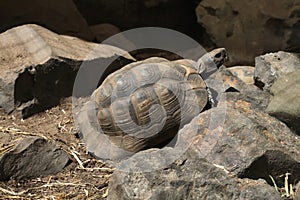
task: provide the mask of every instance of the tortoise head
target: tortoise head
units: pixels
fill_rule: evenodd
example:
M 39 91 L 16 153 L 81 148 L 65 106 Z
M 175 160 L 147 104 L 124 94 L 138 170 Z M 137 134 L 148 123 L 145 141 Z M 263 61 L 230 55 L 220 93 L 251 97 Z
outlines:
M 227 58 L 227 53 L 225 48 L 217 48 L 219 49 L 215 49 L 208 53 L 213 60 L 213 61 L 217 68 L 218 68 L 223 65 L 223 64 Z
M 212 71 L 214 68 L 215 70 L 222 66 L 225 61 L 227 58 L 227 53 L 225 48 L 217 48 L 205 54 L 197 61 L 198 65 L 198 69 L 200 74 L 206 71 Z

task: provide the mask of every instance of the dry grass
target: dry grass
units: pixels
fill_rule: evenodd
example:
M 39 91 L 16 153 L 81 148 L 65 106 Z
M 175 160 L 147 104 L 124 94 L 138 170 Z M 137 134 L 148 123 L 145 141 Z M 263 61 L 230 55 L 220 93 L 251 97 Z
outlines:
M 284 177 L 284 186 L 282 187 L 278 187 L 273 177 L 270 174 L 269 176 L 272 181 L 273 184 L 276 191 L 280 193 L 281 197 L 286 200 L 293 200 L 295 197 L 295 187 L 291 184 L 289 182 L 289 176 L 292 174 L 288 173 L 286 173 L 282 175 L 279 177 Z

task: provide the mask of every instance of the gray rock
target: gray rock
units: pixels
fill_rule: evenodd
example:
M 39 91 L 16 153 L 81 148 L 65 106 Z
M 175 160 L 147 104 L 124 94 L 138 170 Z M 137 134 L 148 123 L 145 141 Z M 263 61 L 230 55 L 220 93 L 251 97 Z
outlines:
M 251 104 L 245 101 L 236 101 L 230 102 L 225 106 L 209 110 L 201 114 L 190 123 L 190 124 L 180 131 L 181 134 L 185 134 L 191 136 L 196 135 L 190 148 L 198 152 L 199 157 L 204 157 L 210 162 L 223 166 L 229 171 L 241 178 L 248 178 L 255 179 L 262 178 L 266 180 L 270 183 L 269 175 L 276 177 L 287 172 L 291 172 L 294 175 L 293 180 L 300 180 L 300 137 L 291 132 L 285 124 L 263 112 L 251 109 Z M 277 179 L 275 183 L 282 184 L 282 180 Z
M 300 52 L 299 45 L 299 26 L 300 22 L 299 7 L 299 2 L 294 0 L 275 0 L 271 3 L 267 0 L 242 1 L 232 0 L 218 1 L 202 0 L 197 7 L 196 12 L 198 23 L 204 27 L 217 46 L 225 47 L 230 53 L 230 65 L 245 64 L 253 64 L 254 57 L 262 54 L 268 52 L 283 50 L 296 51 Z
M 239 198 L 239 199 L 243 199 L 248 200 L 246 199 L 254 200 L 258 200 L 281 199 L 283 198 L 279 196 L 281 195 L 273 189 L 275 188 L 269 185 L 266 185 L 266 182 L 263 180 L 262 179 L 254 180 L 243 179 L 241 192 Z
M 218 102 L 223 102 L 229 100 L 236 101 L 241 100 L 245 100 L 251 103 L 253 109 L 257 109 L 264 110 L 267 106 L 269 102 L 270 96 L 269 92 L 262 91 L 254 85 L 248 84 L 233 73 L 230 68 L 226 68 L 222 67 L 219 71 L 216 72 L 209 77 L 205 81 L 209 88 L 216 106 L 218 105 Z
M 35 25 L 26 25 L 17 27 L 0 34 L 0 39 L 1 45 L 4 50 L 0 52 L 0 106 L 8 113 L 15 111 L 25 117 L 29 116 L 58 104 L 61 97 L 72 96 L 73 86 L 76 88 L 75 95 L 80 96 L 88 95 L 97 87 L 97 83 L 104 79 L 108 72 L 117 69 L 133 60 L 133 58 L 124 51 L 118 48 L 112 46 L 85 42 L 79 39 L 67 36 L 60 36 L 42 27 Z M 80 76 L 77 74 L 80 68 Z
M 272 97 L 270 102 L 266 110 L 269 114 L 275 117 L 284 122 L 291 128 L 297 132 L 300 136 L 300 91 L 300 69 L 287 75 L 279 78 L 275 82 L 271 88 L 271 92 L 274 96 Z
M 34 137 L 30 137 L 21 140 L 12 150 L 8 152 L 1 156 L 0 161 L 0 181 L 6 181 L 10 179 L 23 179 L 34 178 L 38 177 L 57 173 L 63 170 L 69 161 L 67 153 L 52 143 L 42 138 Z
M 278 78 L 295 71 L 300 69 L 300 54 L 290 53 L 280 51 L 276 53 L 271 53 L 256 57 L 255 60 L 255 69 L 254 76 L 256 85 L 262 89 L 266 91 L 269 91 L 272 85 Z
M 263 180 L 254 180 L 234 178 L 224 170 L 205 160 L 198 157 L 197 153 L 191 151 L 188 152 L 166 168 L 152 172 L 146 172 L 142 173 L 134 172 L 115 171 L 110 180 L 109 187 L 109 194 L 108 199 L 112 200 L 117 199 L 133 199 L 137 200 L 160 199 L 170 200 L 195 199 L 226 199 L 248 199 L 281 199 L 279 194 Z
M 137 153 L 117 166 L 119 170 L 114 173 L 109 186 L 109 199 L 144 199 L 280 199 L 280 195 L 275 190 L 269 175 L 273 176 L 279 188 L 285 184 L 280 176 L 288 172 L 293 174 L 288 181 L 297 183 L 300 179 L 300 138 L 291 132 L 286 125 L 265 113 L 251 109 L 251 104 L 243 100 L 227 102 L 227 107 L 224 105 L 214 108 L 202 113 L 180 131 L 177 137 L 177 142 L 174 147 L 166 147 L 162 149 L 151 149 Z M 190 143 L 189 149 L 181 149 L 183 143 Z
M 1 15 L 0 22 L 0 32 L 5 31 L 13 27 L 23 24 L 33 23 L 41 25 L 57 33 L 61 34 L 74 36 L 90 41 L 94 40 L 94 36 L 90 30 L 87 23 L 78 10 L 76 6 L 72 0 L 55 0 L 44 2 L 46 1 L 32 0 L 23 1 L 19 0 L 13 0 L 9 1 L 1 2 L 0 11 Z

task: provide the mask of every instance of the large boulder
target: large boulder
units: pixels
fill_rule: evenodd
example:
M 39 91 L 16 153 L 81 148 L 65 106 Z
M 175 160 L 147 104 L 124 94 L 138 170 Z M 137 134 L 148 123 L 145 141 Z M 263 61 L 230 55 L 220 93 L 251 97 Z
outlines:
M 131 199 L 140 200 L 152 200 L 157 199 L 176 200 L 209 199 L 224 200 L 230 199 L 249 200 L 253 199 L 258 200 L 268 199 L 281 200 L 280 194 L 263 180 L 255 180 L 234 178 L 224 170 L 218 166 L 208 162 L 204 159 L 199 159 L 196 152 L 189 152 L 181 157 L 174 163 L 164 169 L 153 172 L 138 173 L 130 172 L 115 171 L 110 180 L 109 187 L 108 199 L 113 200 L 117 199 L 122 200 L 127 200 Z
M 115 199 L 119 194 L 119 199 L 232 199 L 280 199 L 280 195 L 271 187 L 273 183 L 269 176 L 272 176 L 279 187 L 284 187 L 284 181 L 280 176 L 288 172 L 292 174 L 289 179 L 290 183 L 297 183 L 300 179 L 300 138 L 291 132 L 285 124 L 262 112 L 251 109 L 250 103 L 241 100 L 239 101 L 231 101 L 202 113 L 179 131 L 176 144 L 172 147 L 166 147 L 162 149 L 151 149 L 136 154 L 127 160 L 122 161 L 118 166 L 118 170 L 113 175 L 109 185 L 109 199 Z M 186 149 L 182 149 L 184 143 L 192 144 Z
M 19 0 L 12 0 L 8 1 L 0 1 L 0 33 L 14 27 L 24 24 L 33 23 L 41 25 L 51 30 L 60 34 L 70 35 L 74 36 L 90 41 L 94 40 L 94 36 L 89 29 L 88 24 L 78 11 L 75 5 L 72 0 L 54 0 L 50 1 L 30 0 L 25 1 Z
M 229 100 L 224 102 L 217 107 L 201 114 L 188 125 L 181 130 L 181 134 L 196 135 L 190 148 L 198 152 L 199 157 L 203 157 L 215 164 L 223 166 L 225 169 L 241 178 L 249 178 L 253 179 L 262 178 L 270 183 L 269 174 L 276 178 L 276 183 L 283 185 L 282 179 L 280 179 L 280 175 L 289 172 L 294 174 L 293 180 L 300 181 L 300 174 L 297 168 L 300 167 L 300 138 L 291 131 L 285 124 L 263 112 L 251 108 L 251 104 L 244 100 L 233 101 Z
M 0 42 L 2 50 L 0 54 L 0 106 L 8 113 L 15 111 L 25 117 L 27 117 L 35 113 L 54 106 L 58 104 L 60 98 L 71 96 L 75 86 L 76 90 L 74 95 L 83 96 L 91 94 L 93 90 L 97 88 L 98 81 L 103 80 L 108 72 L 107 67 L 111 71 L 118 69 L 134 59 L 126 52 L 118 48 L 107 45 L 90 43 L 79 39 L 68 36 L 61 36 L 37 25 L 24 25 L 8 30 L 0 35 Z M 80 76 L 77 76 L 80 69 Z
M 261 53 L 283 50 L 289 50 L 300 51 L 299 46 L 299 40 L 300 34 L 299 30 L 300 24 L 299 5 L 299 1 L 295 0 L 275 0 L 271 2 L 268 0 L 262 0 L 246 1 L 230 0 L 220 1 L 202 0 L 197 7 L 196 12 L 199 25 L 200 24 L 204 27 L 217 46 L 224 46 L 230 53 L 230 60 L 232 65 L 239 64 L 253 64 L 254 57 L 263 54 Z
M 269 114 L 279 119 L 284 122 L 290 127 L 294 130 L 300 135 L 300 78 L 300 70 L 299 70 L 282 77 L 275 81 L 271 88 L 271 92 L 274 96 L 272 97 L 270 102 L 266 110 Z

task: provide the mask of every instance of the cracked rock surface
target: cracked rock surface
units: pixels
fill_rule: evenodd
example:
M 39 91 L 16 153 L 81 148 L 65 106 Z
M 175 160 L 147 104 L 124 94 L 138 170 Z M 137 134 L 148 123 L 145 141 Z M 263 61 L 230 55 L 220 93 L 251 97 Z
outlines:
M 73 86 L 77 87 L 79 92 L 74 95 L 81 96 L 88 96 L 97 86 L 98 82 L 103 81 L 102 74 L 104 77 L 108 74 L 107 70 L 112 71 L 119 68 L 134 59 L 128 53 L 116 47 L 105 45 L 85 42 L 79 39 L 68 36 L 61 36 L 37 25 L 24 25 L 9 30 L 1 34 L 0 33 L 1 49 L 5 49 L 0 52 L 0 107 L 4 108 L 7 113 L 16 112 L 24 118 L 54 106 L 59 103 L 60 98 L 71 96 L 73 91 Z M 81 69 L 81 75 L 76 85 L 75 81 L 77 73 Z

